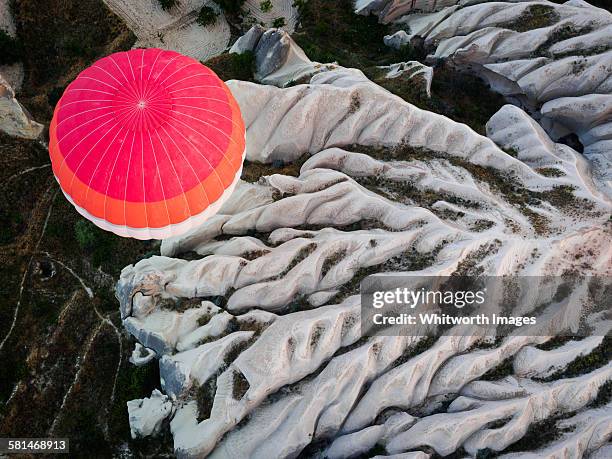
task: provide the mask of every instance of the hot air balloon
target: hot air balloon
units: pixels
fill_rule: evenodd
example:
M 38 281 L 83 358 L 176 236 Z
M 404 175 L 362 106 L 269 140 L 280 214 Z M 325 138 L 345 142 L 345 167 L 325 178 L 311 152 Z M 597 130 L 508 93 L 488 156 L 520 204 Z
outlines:
M 101 59 L 82 72 L 67 88 L 56 106 L 50 128 L 49 150 L 54 174 L 64 194 L 80 213 L 98 226 L 122 236 L 143 239 L 161 239 L 181 234 L 202 223 L 216 213 L 232 192 L 240 176 L 245 153 L 245 129 L 238 105 L 228 88 L 211 70 L 195 60 L 172 51 L 157 49 L 136 49 L 110 55 Z

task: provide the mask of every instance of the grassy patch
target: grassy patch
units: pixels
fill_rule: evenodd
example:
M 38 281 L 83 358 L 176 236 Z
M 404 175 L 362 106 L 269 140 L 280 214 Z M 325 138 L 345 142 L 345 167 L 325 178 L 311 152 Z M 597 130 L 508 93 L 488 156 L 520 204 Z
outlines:
M 435 67 L 431 90 L 431 99 L 426 95 L 424 83 L 417 80 L 401 76 L 391 79 L 385 78 L 380 69 L 373 67 L 364 69 L 364 73 L 376 83 L 408 102 L 418 107 L 444 115 L 458 122 L 465 123 L 477 132 L 484 135 L 486 131 L 485 126 L 487 122 L 506 102 L 500 94 L 493 92 L 488 85 L 478 77 L 457 71 L 443 63 Z
M 559 379 L 576 377 L 590 372 L 607 364 L 612 358 L 612 337 L 609 335 L 603 338 L 602 343 L 586 355 L 580 356 L 574 360 L 564 369 L 558 371 L 546 378 L 543 378 L 542 381 L 553 381 Z
M 557 168 L 553 167 L 542 167 L 544 168 L 539 168 L 535 169 L 536 172 L 544 176 L 549 177 L 562 177 L 566 175 L 563 171 Z
M 348 253 L 345 248 L 329 256 L 325 259 L 321 269 L 321 278 L 325 277 L 325 276 L 333 266 L 337 265 L 340 262 L 346 257 Z
M 527 451 L 535 451 L 560 438 L 564 432 L 556 426 L 559 421 L 575 416 L 575 412 L 569 412 L 556 415 L 541 421 L 536 422 L 530 425 L 525 435 L 500 453 L 506 454 L 511 453 L 517 453 Z
M 277 17 L 279 18 L 275 18 L 272 22 L 272 27 L 276 28 L 280 28 L 285 26 L 286 24 L 285 18 L 283 17 Z
M 502 361 L 501 363 L 488 371 L 478 379 L 488 381 L 496 381 L 504 378 L 513 374 L 514 373 L 513 366 L 513 360 L 514 356 L 511 356 Z
M 612 399 L 612 380 L 608 380 L 600 387 L 598 393 L 596 397 L 589 405 L 589 407 L 594 408 L 599 408 L 609 403 Z
M 138 367 L 132 364 L 128 361 L 128 357 L 133 347 L 131 341 L 124 344 L 124 357 L 122 366 L 117 378 L 115 400 L 113 404 L 110 408 L 109 419 L 109 435 L 118 442 L 129 437 L 129 425 L 128 414 L 126 406 L 127 401 L 151 396 L 153 389 L 160 389 L 159 368 L 156 361 L 150 363 L 146 365 Z
M 363 186 L 396 201 L 408 204 L 414 204 L 431 210 L 442 218 L 455 220 L 464 216 L 465 214 L 461 212 L 454 212 L 450 210 L 441 211 L 433 209 L 433 205 L 439 201 L 443 201 L 468 208 L 478 208 L 479 204 L 477 202 L 447 193 L 443 191 L 437 191 L 430 189 L 423 189 L 409 182 L 403 182 L 388 180 L 383 177 L 377 176 L 371 176 L 367 177 L 357 177 L 355 180 Z
M 559 16 L 555 11 L 554 7 L 547 5 L 531 5 L 515 20 L 509 23 L 503 24 L 504 28 L 520 32 L 524 32 L 535 29 L 548 27 L 559 21 Z
M 197 388 L 196 399 L 198 410 L 197 422 L 201 422 L 210 418 L 210 416 L 217 387 L 217 381 L 218 373 L 207 379 L 202 385 Z
M 211 69 L 224 81 L 232 80 L 233 79 L 247 81 L 253 81 L 254 54 L 250 51 L 247 51 L 241 54 L 231 53 L 225 53 L 214 57 L 202 63 Z
M 246 393 L 250 387 L 248 381 L 241 372 L 237 371 L 233 371 L 233 380 L 232 395 L 235 400 L 241 400 Z
M 584 338 L 578 336 L 572 335 L 564 335 L 562 336 L 557 336 L 541 344 L 535 345 L 536 348 L 542 350 L 550 350 L 555 349 L 565 344 L 570 341 L 576 341 Z
M 302 166 L 310 156 L 309 154 L 305 154 L 291 162 L 285 163 L 281 161 L 275 161 L 271 163 L 263 163 L 247 161 L 244 162 L 241 179 L 251 183 L 256 183 L 261 177 L 275 174 L 279 174 L 296 177 L 300 176 L 300 170 Z
M 232 15 L 236 15 L 240 13 L 245 0 L 215 0 L 215 3 L 226 13 Z
M 385 65 L 406 60 L 408 48 L 398 51 L 384 45 L 383 37 L 393 32 L 388 25 L 379 24 L 376 16 L 361 16 L 354 13 L 352 0 L 339 0 L 332 2 L 324 0 L 310 0 L 297 3 L 301 18 L 300 25 L 293 37 L 297 43 L 312 60 L 325 63 L 336 61 L 342 66 L 360 68 L 378 65 Z
M 497 253 L 502 242 L 497 239 L 492 242 L 483 244 L 477 249 L 468 254 L 462 261 L 458 263 L 456 270 L 451 274 L 454 276 L 479 276 L 484 272 L 484 268 L 478 265 L 488 256 Z

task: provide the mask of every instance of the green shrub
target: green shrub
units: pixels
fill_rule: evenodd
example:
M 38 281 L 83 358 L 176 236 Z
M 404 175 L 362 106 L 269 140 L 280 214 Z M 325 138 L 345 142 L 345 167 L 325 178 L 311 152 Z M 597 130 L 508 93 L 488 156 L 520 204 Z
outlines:
M 260 2 L 260 10 L 265 13 L 272 11 L 273 5 L 271 1 L 271 0 L 264 0 Z
M 94 267 L 106 265 L 112 260 L 116 240 L 112 234 L 97 227 L 92 223 L 83 219 L 79 219 L 75 225 L 75 236 L 78 244 L 85 252 L 91 256 L 91 262 Z
M 273 20 L 272 25 L 275 28 L 280 28 L 286 25 L 286 22 L 284 17 L 280 17 Z
M 85 220 L 80 219 L 76 222 L 75 227 L 75 233 L 76 239 L 79 245 L 82 249 L 89 250 L 93 250 L 95 247 L 97 238 L 95 226 L 91 223 Z
M 22 59 L 23 51 L 22 45 L 19 40 L 8 35 L 4 30 L 0 29 L 0 65 L 12 64 Z
M 212 7 L 208 6 L 203 6 L 200 10 L 198 17 L 196 21 L 200 26 L 206 27 L 215 24 L 216 20 L 217 20 L 218 14 Z
M 167 11 L 174 7 L 178 5 L 178 0 L 158 0 L 159 3 L 163 10 Z

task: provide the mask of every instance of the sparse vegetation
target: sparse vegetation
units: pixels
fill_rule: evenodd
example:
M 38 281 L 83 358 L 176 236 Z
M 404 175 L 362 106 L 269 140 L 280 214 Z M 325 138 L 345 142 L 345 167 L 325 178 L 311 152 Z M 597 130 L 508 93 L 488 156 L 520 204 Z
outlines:
M 310 156 L 309 154 L 305 154 L 295 160 L 287 163 L 280 161 L 267 164 L 249 161 L 245 161 L 241 179 L 248 182 L 255 183 L 262 177 L 277 174 L 287 175 L 296 177 L 300 175 L 300 168 Z
M 277 17 L 279 18 L 275 18 L 272 23 L 272 27 L 277 28 L 281 28 L 285 26 L 286 25 L 286 21 L 284 17 Z
M 163 10 L 167 11 L 179 5 L 179 0 L 157 0 Z
M 557 168 L 551 167 L 545 167 L 543 168 L 539 168 L 535 169 L 537 173 L 538 173 L 547 177 L 562 177 L 566 175 L 563 171 Z
M 21 60 L 23 55 L 23 48 L 20 40 L 9 36 L 7 32 L 0 28 L 0 65 L 12 64 Z
M 270 0 L 264 0 L 260 2 L 260 10 L 265 13 L 269 12 L 272 10 L 273 6 L 272 1 Z
M 300 12 L 301 24 L 294 37 L 297 43 L 312 60 L 324 63 L 338 61 L 339 64 L 347 67 L 364 68 L 377 65 L 385 65 L 405 60 L 403 54 L 384 45 L 383 37 L 390 32 L 389 26 L 378 23 L 377 18 L 373 16 L 361 16 L 353 14 L 353 0 L 341 0 L 330 2 L 323 0 L 308 0 L 293 2 Z
M 327 257 L 324 262 L 321 269 L 321 277 L 323 278 L 329 271 L 332 267 L 336 265 L 344 259 L 348 254 L 346 250 L 341 250 Z
M 513 363 L 514 355 L 505 359 L 499 364 L 489 370 L 479 378 L 480 380 L 491 381 L 496 381 L 504 378 L 513 374 Z
M 559 379 L 576 377 L 590 372 L 607 364 L 612 358 L 612 336 L 605 336 L 601 344 L 594 349 L 588 354 L 580 356 L 574 360 L 565 368 L 556 372 L 548 377 L 544 378 L 543 381 L 551 381 Z
M 458 264 L 456 269 L 452 274 L 452 276 L 479 276 L 483 274 L 484 268 L 479 264 L 488 257 L 495 254 L 501 246 L 501 240 L 495 239 L 494 241 L 480 245 L 478 249 L 471 252 L 462 260 Z
M 290 271 L 301 262 L 307 258 L 311 254 L 316 250 L 317 246 L 316 242 L 310 242 L 299 250 L 295 255 L 290 262 L 286 267 L 281 273 L 274 277 L 274 279 L 281 279 Z
M 79 245 L 86 253 L 90 253 L 92 258 L 92 264 L 96 267 L 110 260 L 115 244 L 115 236 L 97 227 L 92 223 L 84 219 L 79 219 L 75 225 L 75 236 Z
M 254 56 L 252 52 L 248 51 L 242 54 L 230 53 L 225 53 L 205 61 L 204 64 L 210 68 L 224 81 L 234 79 L 246 81 L 253 81 L 253 76 Z
M 521 437 L 519 441 L 517 441 L 502 451 L 505 454 L 536 450 L 560 438 L 563 433 L 556 424 L 561 420 L 569 418 L 575 415 L 575 412 L 557 414 L 546 419 L 531 424 L 525 435 Z
M 201 422 L 210 418 L 212 408 L 217 386 L 217 378 L 220 373 L 220 371 L 216 374 L 207 379 L 204 383 L 197 388 L 196 397 L 198 412 L 197 422 Z
M 426 95 L 424 83 L 401 76 L 391 79 L 385 78 L 380 69 L 368 67 L 364 71 L 368 77 L 381 86 L 410 103 L 420 108 L 442 114 L 454 120 L 468 125 L 477 132 L 484 135 L 486 131 L 485 126 L 491 116 L 499 110 L 505 103 L 504 98 L 491 90 L 487 84 L 477 77 L 465 73 L 461 73 L 444 63 L 435 66 L 431 90 L 431 99 Z
M 553 7 L 548 5 L 537 5 L 529 5 L 525 10 L 515 21 L 501 25 L 505 28 L 519 32 L 525 32 L 534 29 L 548 27 L 558 22 L 560 18 Z
M 49 104 L 47 95 L 54 87 L 63 87 L 75 78 L 79 72 L 92 63 L 96 58 L 118 51 L 130 49 L 135 41 L 135 36 L 118 17 L 113 14 L 101 0 L 50 0 L 45 3 L 45 8 L 40 8 L 40 2 L 33 0 L 19 0 L 12 3 L 12 9 L 23 49 L 23 60 L 26 71 L 26 77 L 20 96 L 20 102 L 27 107 L 37 121 L 47 123 L 51 120 L 53 106 Z
M 49 106 L 54 109 L 63 94 L 65 87 L 53 87 L 49 92 L 47 97 L 48 99 Z
M 211 6 L 205 5 L 200 10 L 197 17 L 196 22 L 203 27 L 207 27 L 215 24 L 217 20 L 218 14 Z
M 489 229 L 495 225 L 495 223 L 489 220 L 484 219 L 481 219 L 477 220 L 472 224 L 470 228 L 472 231 L 479 232 L 485 231 Z
M 242 373 L 238 371 L 233 371 L 233 380 L 232 395 L 235 400 L 239 400 L 243 398 L 250 386 L 247 379 Z
M 593 29 L 589 26 L 585 27 L 577 28 L 570 23 L 567 23 L 555 30 L 543 44 L 539 46 L 537 50 L 532 54 L 536 56 L 553 57 L 549 50 L 551 46 L 562 41 L 582 35 L 590 32 Z

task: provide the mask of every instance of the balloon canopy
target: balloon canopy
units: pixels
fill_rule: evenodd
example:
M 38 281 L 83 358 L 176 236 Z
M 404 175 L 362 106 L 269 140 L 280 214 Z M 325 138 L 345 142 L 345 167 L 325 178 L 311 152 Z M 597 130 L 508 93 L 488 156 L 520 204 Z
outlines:
M 81 214 L 102 228 L 120 235 L 143 239 L 162 239 L 183 233 L 214 215 L 231 193 L 240 177 L 245 153 L 245 129 L 238 105 L 228 88 L 213 72 L 198 61 L 175 52 L 157 49 L 137 49 L 107 56 L 85 70 L 68 86 L 56 107 L 50 127 L 49 149 L 54 174 L 67 198 Z

